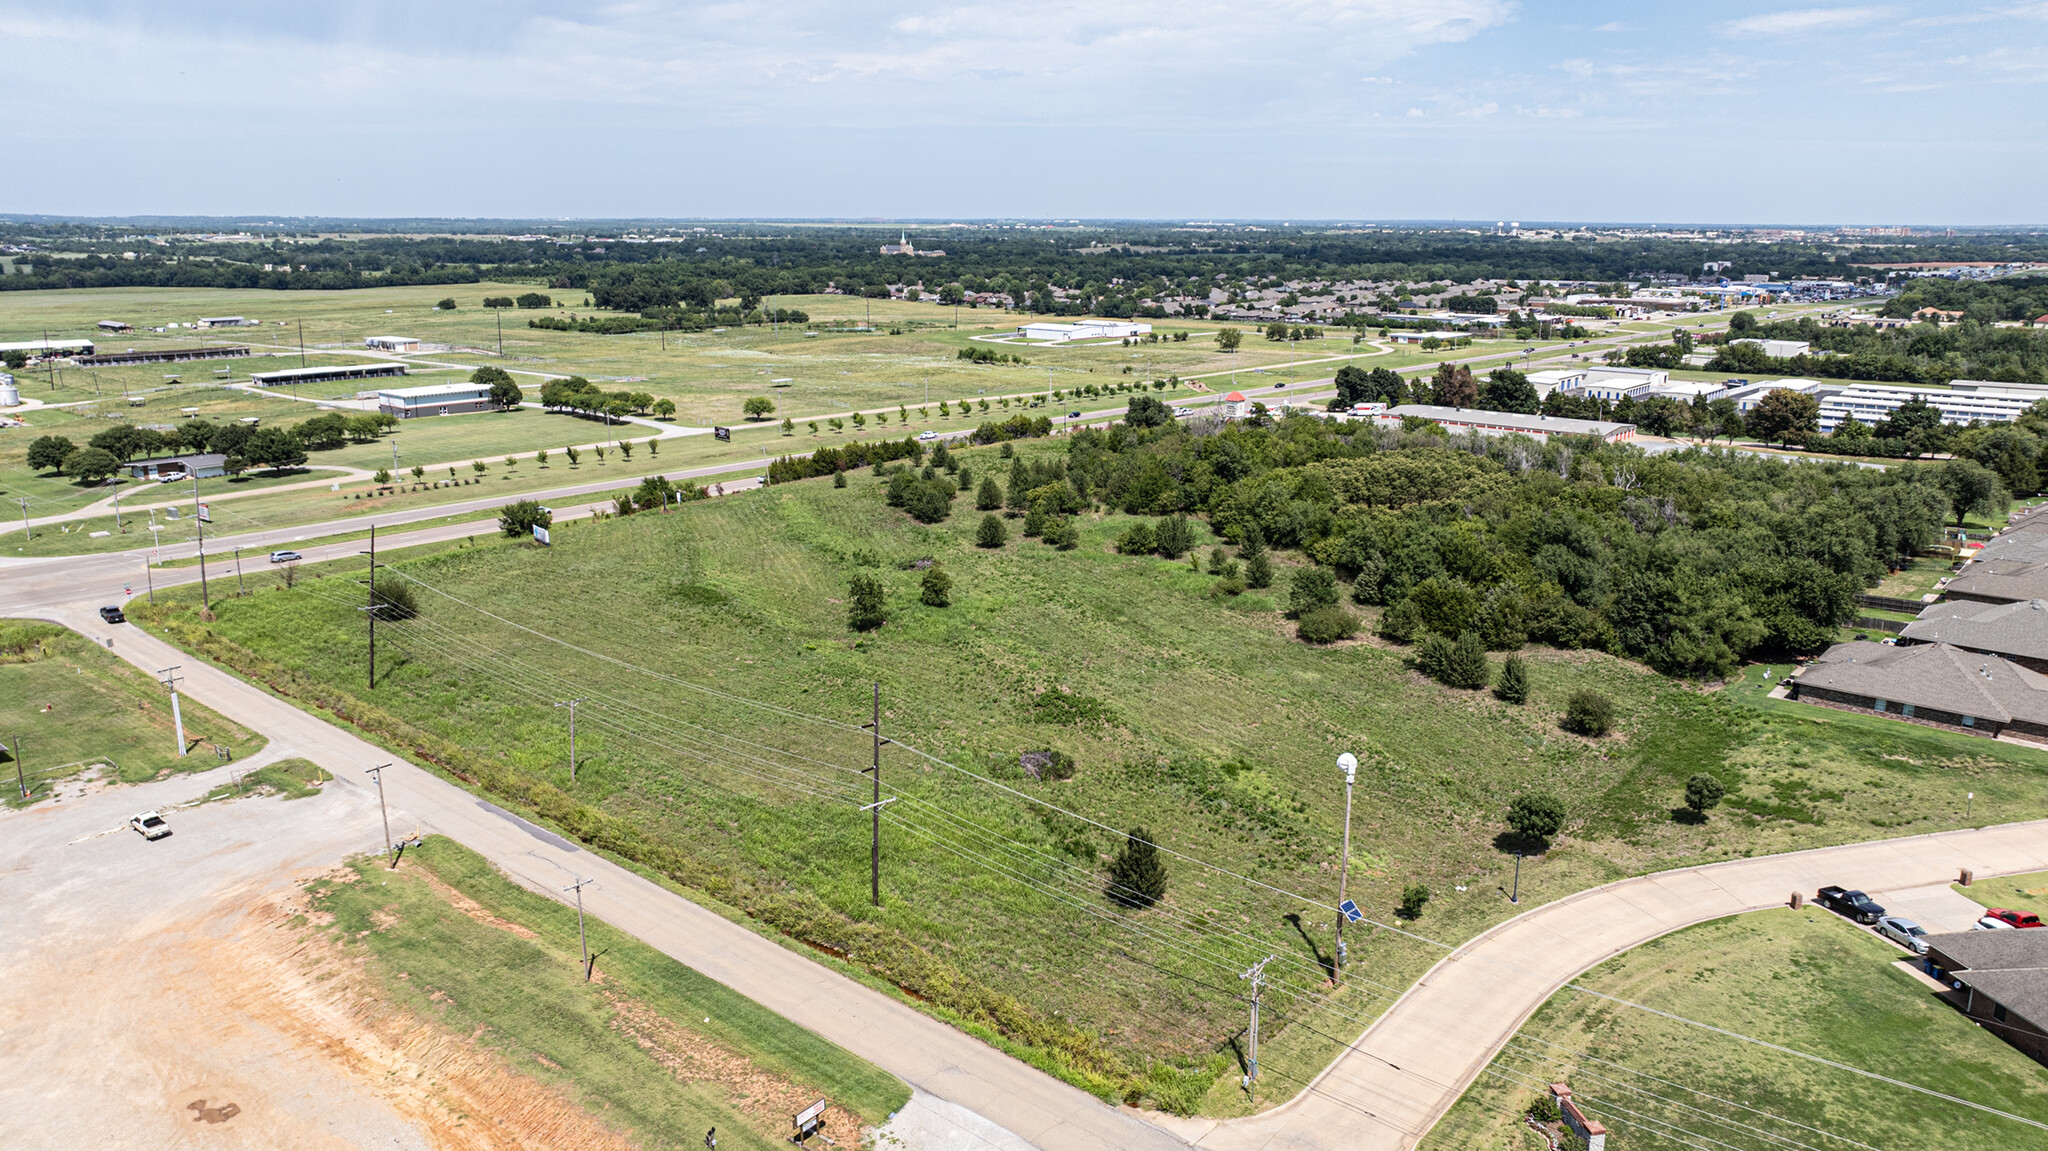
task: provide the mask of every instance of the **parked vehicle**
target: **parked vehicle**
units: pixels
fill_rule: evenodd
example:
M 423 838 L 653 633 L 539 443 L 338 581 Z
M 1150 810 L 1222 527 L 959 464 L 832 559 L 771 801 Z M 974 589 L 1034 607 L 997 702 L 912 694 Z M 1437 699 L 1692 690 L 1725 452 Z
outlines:
M 99 609 L 99 615 L 106 623 L 125 623 L 125 615 L 121 607 L 109 605 Z
M 938 434 L 934 431 L 930 430 L 926 430 L 917 437 L 920 441 L 928 441 L 938 439 Z
M 1843 889 L 1837 886 L 1820 888 L 1815 901 L 1825 908 L 1859 923 L 1873 924 L 1886 914 L 1884 906 L 1878 904 L 1862 891 Z
M 1876 927 L 1879 934 L 1916 954 L 1925 954 L 1927 950 L 1925 938 L 1929 933 L 1917 924 L 1901 917 L 1885 916 L 1878 920 Z
M 292 550 L 279 550 L 271 552 L 268 559 L 272 564 L 291 562 L 297 562 L 303 560 L 301 554 Z
M 1977 920 L 1973 925 L 1972 930 L 2001 930 L 2014 929 L 2013 925 L 2003 920 L 1987 916 Z
M 1985 917 L 2001 921 L 2015 928 L 2039 928 L 2045 926 L 2037 914 L 2007 909 L 1993 908 L 1986 911 Z
M 1068 413 L 1068 419 L 1078 419 L 1082 417 L 1082 412 L 1078 410 L 1073 410 Z
M 171 828 L 158 811 L 150 810 L 133 816 L 129 825 L 147 840 L 153 841 L 171 835 Z

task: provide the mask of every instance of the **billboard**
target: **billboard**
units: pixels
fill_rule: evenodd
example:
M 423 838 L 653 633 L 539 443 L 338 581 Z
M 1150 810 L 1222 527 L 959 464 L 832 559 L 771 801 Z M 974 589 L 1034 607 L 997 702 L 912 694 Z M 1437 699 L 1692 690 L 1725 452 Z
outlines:
M 548 527 L 536 523 L 532 528 L 533 538 L 542 544 L 551 546 L 551 540 Z
M 210 506 L 205 503 L 197 503 L 197 517 L 201 522 L 208 523 L 212 522 L 210 514 Z

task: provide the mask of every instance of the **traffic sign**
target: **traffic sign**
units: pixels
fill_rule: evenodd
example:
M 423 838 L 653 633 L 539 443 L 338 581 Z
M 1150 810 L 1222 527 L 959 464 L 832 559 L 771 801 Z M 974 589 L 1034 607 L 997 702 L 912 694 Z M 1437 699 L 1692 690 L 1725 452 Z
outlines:
M 1348 922 L 1357 922 L 1363 918 L 1362 912 L 1353 900 L 1347 899 L 1341 903 L 1339 908 Z

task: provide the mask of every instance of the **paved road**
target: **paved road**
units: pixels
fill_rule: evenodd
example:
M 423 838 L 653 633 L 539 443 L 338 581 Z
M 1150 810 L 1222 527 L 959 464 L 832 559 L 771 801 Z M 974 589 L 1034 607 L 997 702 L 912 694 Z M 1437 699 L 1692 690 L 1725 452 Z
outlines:
M 187 694 L 348 780 L 360 779 L 365 766 L 393 761 L 385 776 L 395 835 L 415 829 L 447 835 L 490 859 L 518 882 L 554 898 L 576 876 L 597 878 L 583 893 L 589 912 L 947 1102 L 966 1108 L 1044 1151 L 1168 1151 L 1186 1146 L 1179 1140 L 904 1004 L 829 970 L 812 959 L 734 923 L 530 823 L 135 628 L 102 624 L 89 604 L 32 613 L 59 622 L 103 643 L 111 637 L 114 653 L 147 671 L 182 663 Z
M 1730 915 L 1784 905 L 1794 891 L 1810 896 L 1821 886 L 1838 883 L 1878 893 L 1951 882 L 1964 867 L 1983 877 L 2048 870 L 2048 820 L 1723 862 L 1618 881 L 1531 910 L 1488 931 L 1447 955 L 1379 1018 L 1349 1050 L 1294 1101 L 1254 1118 L 1231 1121 L 1163 1121 L 1199 1147 L 1215 1151 L 1273 1151 L 1302 1148 L 1390 1151 L 1412 1147 L 1462 1094 L 1532 1013 L 1552 995 L 1597 963 L 1677 929 Z

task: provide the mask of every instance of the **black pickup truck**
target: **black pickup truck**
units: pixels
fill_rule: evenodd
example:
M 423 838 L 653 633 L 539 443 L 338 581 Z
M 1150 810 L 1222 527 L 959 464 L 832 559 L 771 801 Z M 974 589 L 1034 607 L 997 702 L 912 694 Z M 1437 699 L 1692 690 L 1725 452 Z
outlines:
M 1820 888 L 1815 901 L 1821 906 L 1859 923 L 1872 924 L 1886 914 L 1886 909 L 1874 901 L 1862 891 L 1843 889 L 1837 886 Z

